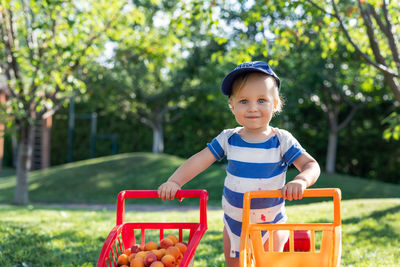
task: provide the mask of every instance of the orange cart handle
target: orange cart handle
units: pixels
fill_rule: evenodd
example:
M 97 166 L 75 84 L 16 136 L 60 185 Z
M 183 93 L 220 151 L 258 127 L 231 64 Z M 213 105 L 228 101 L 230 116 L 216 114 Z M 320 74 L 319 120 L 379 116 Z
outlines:
M 117 203 L 117 209 L 116 224 L 118 225 L 124 223 L 125 205 L 125 199 L 132 199 L 155 198 L 159 198 L 157 190 L 126 190 L 120 192 L 118 196 Z M 200 223 L 207 226 L 207 208 L 208 192 L 205 190 L 178 190 L 175 196 L 175 198 L 181 199 L 186 198 L 200 198 Z
M 334 225 L 336 226 L 341 225 L 340 208 L 341 193 L 340 189 L 336 188 L 321 188 L 319 189 L 306 189 L 303 194 L 303 197 L 333 197 L 334 207 Z M 244 198 L 243 210 L 250 212 L 250 199 L 255 198 L 278 198 L 283 196 L 281 190 L 267 190 L 265 191 L 251 191 L 245 193 Z

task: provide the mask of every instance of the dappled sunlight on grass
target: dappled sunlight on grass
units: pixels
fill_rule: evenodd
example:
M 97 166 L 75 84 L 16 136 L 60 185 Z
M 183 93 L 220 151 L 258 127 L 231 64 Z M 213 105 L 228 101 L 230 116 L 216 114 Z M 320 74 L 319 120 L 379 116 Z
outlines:
M 400 199 L 385 200 L 379 199 L 368 199 L 364 200 L 357 200 L 345 202 L 343 224 L 344 235 L 343 250 L 348 252 L 343 256 L 344 262 L 348 266 L 395 266 L 392 264 L 400 262 Z
M 96 185 L 99 189 L 104 188 L 108 188 L 112 186 L 112 182 L 111 180 L 101 179 L 100 180 Z
M 8 177 L 4 177 L 0 178 L 0 190 L 3 189 L 11 188 L 15 187 L 15 183 L 16 177 L 14 176 L 10 176 Z
M 292 201 L 291 206 L 287 206 L 288 223 L 333 223 L 333 205 L 332 201 L 328 201 L 311 204 L 296 204 L 296 202 L 302 203 L 300 201 Z M 318 205 L 318 209 L 316 210 L 314 205 Z
M 54 266 L 58 265 L 77 266 L 95 266 L 101 248 L 109 232 L 115 224 L 115 211 L 62 209 L 49 207 L 39 207 L 32 206 L 26 207 L 0 206 L 0 266 L 9 267 L 25 262 L 29 266 Z M 357 200 L 342 201 L 343 245 L 342 266 L 395 266 L 400 260 L 400 199 L 363 199 Z M 194 267 L 207 267 L 224 266 L 222 235 L 223 226 L 221 209 L 210 209 L 207 214 L 208 218 L 208 229 L 197 248 Z M 292 206 L 287 208 L 290 222 L 331 222 L 332 203 L 327 201 L 318 203 Z M 128 210 L 126 214 L 126 221 L 142 222 L 151 221 L 155 222 L 166 221 L 198 221 L 199 213 L 197 209 L 192 210 L 182 207 L 185 211 L 174 210 L 151 212 Z M 158 232 L 147 233 L 149 239 L 158 239 Z M 37 257 L 39 252 L 42 257 Z
M 0 206 L 0 266 L 10 267 L 24 262 L 29 266 L 94 266 L 103 243 L 115 223 L 115 210 L 62 209 L 53 207 L 38 207 L 31 205 L 26 207 Z M 164 154 L 158 155 L 150 153 L 132 153 L 94 159 L 55 167 L 46 170 L 31 172 L 29 191 L 31 202 L 64 203 L 111 203 L 115 205 L 118 192 L 128 189 L 156 189 L 184 160 L 180 158 Z M 390 199 L 386 197 L 398 197 L 400 193 L 400 185 L 386 184 L 343 175 L 329 175 L 323 174 L 314 187 L 336 187 L 341 188 L 344 201 L 342 201 L 343 245 L 342 266 L 391 266 L 400 261 L 400 198 Z M 225 174 L 223 165 L 215 164 L 186 185 L 184 189 L 206 189 L 209 193 L 209 206 L 217 207 L 208 210 L 208 229 L 197 250 L 195 261 L 195 267 L 224 265 L 222 237 L 223 221 L 222 223 L 221 197 Z M 199 220 L 199 199 L 184 199 L 182 203 L 175 201 L 128 199 L 125 205 L 149 203 L 160 209 L 169 206 L 168 211 L 140 211 L 128 209 L 125 215 L 125 221 L 156 222 L 190 222 Z M 318 199 L 287 202 L 287 211 L 290 223 L 325 223 L 333 221 L 333 204 L 328 198 Z M 15 184 L 15 176 L 11 172 L 10 176 L 0 178 L 0 202 L 12 202 Z M 290 179 L 296 175 L 296 171 L 290 170 L 288 175 Z M 157 238 L 157 232 L 149 233 L 149 238 Z M 372 197 L 385 197 L 385 199 L 372 199 Z M 40 252 L 43 257 L 36 257 Z

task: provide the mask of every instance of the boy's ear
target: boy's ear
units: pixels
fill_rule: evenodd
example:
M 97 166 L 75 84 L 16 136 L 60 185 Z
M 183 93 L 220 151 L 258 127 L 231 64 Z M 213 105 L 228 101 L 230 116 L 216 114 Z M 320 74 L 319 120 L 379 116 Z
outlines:
M 234 110 L 234 106 L 232 104 L 232 100 L 229 100 L 229 101 L 228 105 L 232 113 Z
M 278 100 L 274 100 L 274 106 L 273 108 L 275 111 L 277 107 L 279 102 Z

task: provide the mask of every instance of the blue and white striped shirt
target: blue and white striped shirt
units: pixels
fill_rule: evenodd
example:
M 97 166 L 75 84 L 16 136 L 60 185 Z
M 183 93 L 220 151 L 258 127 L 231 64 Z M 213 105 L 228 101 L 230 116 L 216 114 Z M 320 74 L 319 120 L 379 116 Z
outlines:
M 238 257 L 240 240 L 243 200 L 244 193 L 249 191 L 266 190 L 274 190 L 281 189 L 285 184 L 287 168 L 305 151 L 300 145 L 298 141 L 287 131 L 273 127 L 274 135 L 263 141 L 248 141 L 243 139 L 238 133 L 242 127 L 232 129 L 227 129 L 223 131 L 207 145 L 217 160 L 222 160 L 226 155 L 228 162 L 222 200 L 222 204 L 224 212 L 224 223 L 229 235 L 231 242 L 231 257 Z M 287 218 L 285 212 L 283 198 L 261 198 L 252 200 L 250 223 L 270 223 L 285 222 Z M 269 237 L 265 234 L 263 237 L 264 241 Z

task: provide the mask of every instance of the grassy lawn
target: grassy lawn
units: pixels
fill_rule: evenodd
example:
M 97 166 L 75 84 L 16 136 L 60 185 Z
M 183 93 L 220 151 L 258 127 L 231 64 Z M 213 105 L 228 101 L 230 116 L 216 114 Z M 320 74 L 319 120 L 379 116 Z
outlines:
M 131 153 L 99 158 L 77 162 L 54 167 L 48 169 L 31 172 L 29 180 L 29 199 L 33 203 L 115 203 L 115 197 L 119 191 L 127 189 L 157 189 L 160 184 L 166 180 L 183 161 L 183 159 L 165 154 L 158 155 L 150 153 Z M 322 174 L 314 187 L 332 187 L 341 188 L 343 199 L 372 198 L 392 198 L 400 196 L 400 185 L 389 184 L 343 175 L 330 175 Z M 186 185 L 183 189 L 206 189 L 209 193 L 209 204 L 220 206 L 222 190 L 225 174 L 224 166 L 220 164 L 214 164 L 209 168 Z M 11 203 L 13 198 L 15 183 L 15 175 L 8 169 L 0 179 L 0 203 Z M 292 179 L 298 172 L 292 169 L 288 173 L 288 179 Z M 195 202 L 186 201 L 185 204 L 195 204 Z M 147 202 L 143 200 L 138 202 Z M 164 204 L 160 202 L 158 205 Z
M 103 210 L 98 211 L 79 209 L 61 209 L 30 206 L 26 207 L 18 207 L 3 205 L 0 209 L 0 266 L 8 267 L 15 266 L 95 266 L 100 251 L 105 239 L 115 223 L 115 212 Z M 343 244 L 342 266 L 395 266 L 400 260 L 400 199 L 370 199 L 366 200 L 346 200 L 342 202 Z M 218 209 L 208 210 L 208 229 L 196 251 L 195 266 L 200 267 L 207 266 L 211 267 L 224 266 L 224 262 L 222 242 L 222 211 Z M 332 220 L 332 202 L 320 202 L 315 204 L 299 205 L 288 207 L 288 214 L 291 222 L 324 222 Z M 198 221 L 198 210 L 182 212 L 177 211 L 159 212 L 127 211 L 126 221 Z M 158 241 L 155 236 L 151 240 Z
M 32 204 L 26 207 L 11 206 L 15 185 L 15 170 L 4 168 L 0 180 L 0 219 L 0 266 L 95 266 L 100 251 L 105 239 L 115 223 L 115 212 L 106 210 L 72 209 L 50 206 L 37 205 L 36 203 L 76 203 L 87 204 L 94 203 L 115 204 L 118 192 L 127 189 L 156 189 L 182 163 L 183 159 L 167 155 L 157 155 L 149 153 L 132 153 L 100 158 L 58 166 L 30 173 L 29 184 L 29 196 Z M 342 266 L 397 266 L 400 260 L 400 185 L 389 184 L 343 175 L 322 175 L 314 187 L 332 187 L 341 188 L 343 199 L 342 203 L 343 245 Z M 215 207 L 208 211 L 208 229 L 197 250 L 195 266 L 224 266 L 222 239 L 222 212 L 220 208 L 220 202 L 225 173 L 223 165 L 215 164 L 197 178 L 187 184 L 184 189 L 206 189 L 210 193 L 209 205 Z M 287 202 L 289 222 L 324 222 L 332 220 L 332 203 L 323 199 L 314 199 L 312 204 L 307 200 Z M 161 212 L 139 211 L 127 211 L 127 221 L 198 221 L 198 211 L 174 211 Z M 128 204 L 140 204 L 146 202 L 155 205 L 159 208 L 163 205 L 178 205 L 176 201 L 166 202 L 154 200 L 127 200 Z M 198 205 L 198 200 L 185 199 L 180 205 Z M 288 179 L 293 178 L 297 173 L 293 170 L 289 170 Z M 157 241 L 155 234 L 152 240 Z

